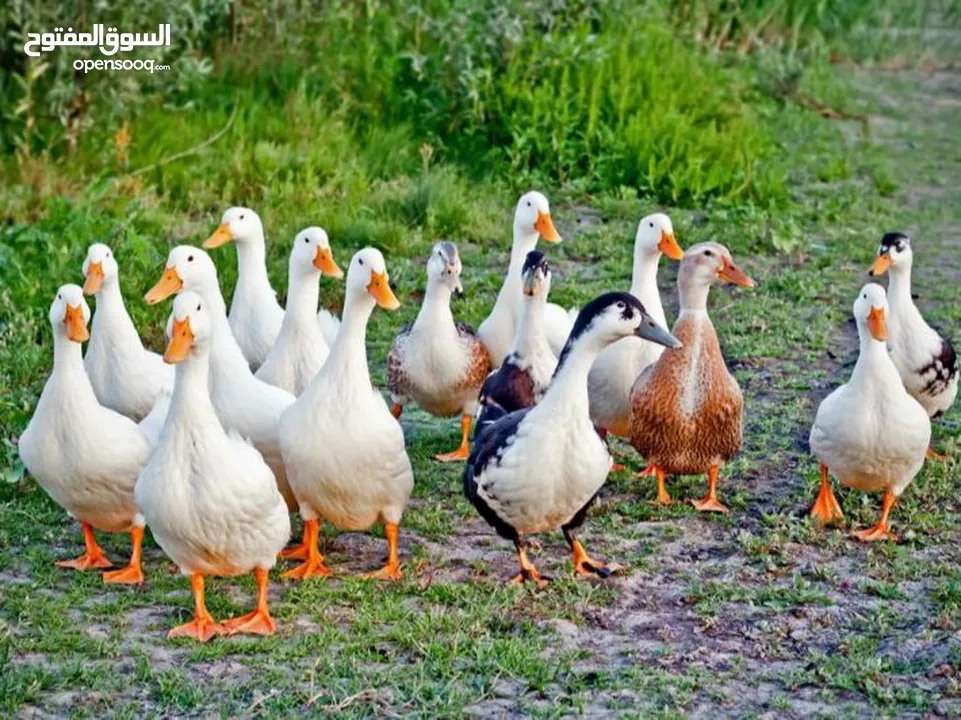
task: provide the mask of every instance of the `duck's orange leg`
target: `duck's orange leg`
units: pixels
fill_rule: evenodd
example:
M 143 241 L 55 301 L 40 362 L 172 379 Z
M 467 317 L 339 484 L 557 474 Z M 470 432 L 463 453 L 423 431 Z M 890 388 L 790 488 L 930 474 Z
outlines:
M 205 607 L 204 582 L 204 576 L 199 573 L 193 573 L 190 578 L 192 591 L 195 603 L 195 614 L 193 620 L 170 630 L 168 634 L 168 639 L 183 637 L 190 637 L 202 642 L 206 642 L 217 635 L 225 634 L 225 628 L 214 620 Z
M 362 577 L 370 579 L 398 581 L 402 579 L 403 575 L 399 560 L 399 525 L 392 523 L 385 523 L 385 533 L 388 544 L 388 558 L 384 567 L 379 570 L 363 574 Z
M 575 573 L 582 576 L 596 575 L 602 578 L 610 577 L 615 572 L 622 567 L 615 564 L 609 564 L 595 560 L 588 555 L 580 542 L 576 537 L 571 529 L 564 527 L 563 532 L 571 550 Z
M 403 406 L 397 403 L 394 403 L 391 411 L 394 418 L 399 420 L 403 411 Z
M 635 478 L 636 477 L 655 476 L 657 469 L 655 465 L 649 464 L 643 469 L 634 473 Z
M 306 557 L 304 563 L 282 574 L 283 578 L 302 580 L 313 577 L 328 577 L 334 574 L 324 563 L 324 558 L 318 547 L 321 519 L 305 520 L 304 533 L 304 543 L 306 547 Z
M 654 465 L 649 465 L 645 470 L 643 474 L 655 474 L 657 481 L 657 496 L 655 503 L 659 505 L 670 505 L 673 501 L 666 488 L 666 473 L 660 468 Z
M 112 563 L 107 557 L 96 541 L 92 527 L 89 523 L 81 521 L 81 527 L 85 544 L 85 553 L 76 559 L 56 562 L 57 567 L 68 568 L 83 571 L 94 569 L 100 569 L 113 567 Z
M 466 460 L 469 456 L 470 451 L 469 442 L 470 430 L 472 422 L 472 415 L 468 413 L 463 413 L 461 420 L 462 439 L 460 446 L 452 452 L 435 455 L 435 459 L 441 462 L 452 462 Z
M 821 478 L 821 483 L 819 492 L 816 500 L 810 511 L 810 515 L 816 519 L 820 524 L 827 524 L 835 520 L 843 518 L 843 513 L 837 500 L 833 493 L 830 483 L 829 474 L 829 469 L 823 462 L 820 466 Z
M 717 512 L 728 513 L 729 509 L 717 500 L 716 489 L 717 481 L 719 470 L 719 466 L 711 466 L 708 471 L 709 488 L 706 497 L 699 501 L 691 501 L 695 508 L 703 512 Z
M 286 548 L 279 553 L 278 557 L 282 559 L 307 559 L 309 543 L 309 535 L 307 521 L 305 521 L 301 542 Z
M 514 541 L 520 565 L 520 572 L 511 578 L 509 584 L 521 584 L 527 581 L 532 581 L 540 588 L 546 587 L 551 580 L 550 576 L 542 574 L 536 569 L 527 556 L 526 543 L 523 537 L 519 535 Z
M 864 530 L 852 532 L 852 536 L 864 542 L 873 542 L 887 539 L 896 540 L 896 536 L 890 532 L 890 527 L 888 523 L 889 514 L 896 501 L 896 496 L 889 488 L 885 493 L 882 506 L 882 513 L 878 522 L 874 527 Z
M 257 600 L 255 610 L 247 614 L 224 622 L 223 626 L 229 635 L 241 633 L 245 634 L 270 635 L 275 633 L 275 624 L 269 612 L 267 596 L 268 588 L 268 570 L 256 567 L 254 574 L 257 584 Z
M 109 584 L 142 584 L 145 580 L 141 565 L 142 547 L 144 528 L 136 526 L 131 529 L 132 550 L 129 563 L 124 569 L 103 573 L 103 582 Z
M 926 458 L 933 461 L 943 462 L 947 460 L 947 456 L 935 450 L 930 446 L 926 451 Z

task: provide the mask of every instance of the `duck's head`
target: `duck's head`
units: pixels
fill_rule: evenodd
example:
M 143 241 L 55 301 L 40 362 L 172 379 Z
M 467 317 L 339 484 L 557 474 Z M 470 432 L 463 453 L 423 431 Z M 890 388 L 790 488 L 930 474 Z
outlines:
M 368 247 L 356 252 L 351 260 L 347 273 L 346 284 L 346 290 L 348 297 L 357 297 L 368 296 L 380 307 L 389 310 L 394 310 L 400 307 L 400 303 L 390 287 L 385 261 L 380 251 L 374 248 Z
M 872 338 L 877 341 L 883 342 L 887 340 L 887 333 L 886 318 L 888 310 L 888 304 L 884 288 L 876 283 L 868 283 L 861 290 L 853 306 L 853 313 L 859 327 L 866 327 Z
M 870 269 L 868 274 L 873 277 L 882 276 L 890 269 L 894 272 L 910 269 L 913 257 L 909 236 L 899 232 L 891 232 L 884 235 L 878 249 L 877 256 Z
M 73 342 L 81 343 L 89 339 L 89 334 L 87 327 L 91 314 L 80 286 L 73 284 L 65 284 L 59 288 L 50 308 L 49 318 L 55 334 L 61 334 Z
M 563 240 L 553 225 L 548 200 L 542 193 L 532 190 L 521 197 L 516 207 L 514 219 L 514 229 L 516 234 L 528 237 L 536 235 L 551 243 L 557 243 Z
M 313 226 L 301 230 L 295 237 L 289 263 L 291 270 L 298 269 L 308 273 L 319 271 L 328 277 L 342 278 L 344 274 L 334 260 L 332 254 L 327 233 L 322 228 Z
M 101 243 L 95 243 L 88 248 L 88 252 L 83 264 L 82 270 L 85 277 L 83 288 L 84 294 L 93 295 L 99 293 L 105 283 L 110 284 L 117 278 L 119 269 L 110 247 Z
M 629 293 L 613 292 L 599 296 L 585 305 L 579 313 L 558 363 L 562 362 L 573 346 L 582 340 L 592 340 L 596 348 L 602 348 L 620 339 L 631 336 L 636 336 L 667 347 L 680 347 L 681 343 L 666 329 L 650 316 L 637 298 Z
M 261 220 L 257 213 L 247 207 L 231 207 L 223 214 L 221 222 L 216 231 L 204 241 L 203 247 L 210 249 L 219 247 L 229 242 L 234 241 L 240 244 L 251 242 L 263 243 L 263 228 Z
M 183 291 L 174 300 L 171 314 L 168 320 L 166 332 L 168 339 L 168 344 L 162 359 L 169 364 L 182 363 L 191 353 L 208 348 L 211 336 L 213 325 L 211 316 L 205 300 L 197 293 L 192 291 Z
M 461 280 L 462 265 L 456 245 L 449 241 L 442 241 L 435 244 L 427 263 L 428 283 L 446 286 L 451 292 L 460 295 L 464 292 Z
M 734 262 L 728 249 L 719 243 L 709 242 L 703 242 L 690 247 L 684 254 L 681 264 L 680 275 L 693 285 L 708 286 L 721 282 L 730 283 L 747 288 L 753 288 L 755 284 Z
M 551 271 L 545 254 L 534 249 L 527 254 L 522 270 L 523 292 L 525 296 L 536 297 L 545 302 L 551 286 Z
M 681 260 L 684 256 L 684 252 L 676 240 L 672 223 L 669 217 L 662 213 L 654 213 L 641 219 L 638 226 L 635 239 L 635 248 L 645 255 L 658 257 L 662 254 L 666 255 L 673 260 Z
M 145 299 L 148 304 L 155 304 L 183 290 L 192 290 L 204 293 L 204 289 L 217 286 L 217 275 L 214 263 L 206 252 L 193 246 L 182 245 L 174 248 L 170 251 L 162 277 L 145 295 Z

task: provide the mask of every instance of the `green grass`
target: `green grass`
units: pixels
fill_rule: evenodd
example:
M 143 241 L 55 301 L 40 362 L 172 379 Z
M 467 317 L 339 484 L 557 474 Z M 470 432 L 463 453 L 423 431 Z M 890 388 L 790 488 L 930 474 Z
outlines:
M 332 713 L 339 716 L 616 713 L 678 717 L 708 706 L 736 716 L 803 709 L 854 716 L 958 712 L 961 610 L 956 552 L 961 516 L 957 493 L 961 414 L 957 407 L 935 425 L 936 444 L 953 459 L 925 467 L 893 510 L 900 542 L 864 548 L 847 540 L 845 531 L 875 522 L 880 498 L 840 489 L 845 523 L 820 531 L 805 517 L 819 480 L 806 438 L 818 401 L 849 374 L 855 351 L 849 309 L 883 231 L 906 228 L 916 242 L 915 286 L 923 312 L 959 340 L 958 261 L 952 242 L 960 205 L 961 166 L 952 102 L 955 17 L 946 3 L 933 17 L 943 32 L 923 42 L 914 3 L 680 2 L 545 5 L 518 1 L 507 5 L 427 2 L 402 12 L 399 3 L 333 3 L 315 17 L 284 1 L 265 9 L 216 3 L 178 5 L 172 74 L 147 78 L 88 77 L 84 131 L 71 140 L 67 119 L 78 88 L 66 51 L 52 54 L 43 73 L 12 54 L 0 73 L 0 172 L 0 438 L 0 712 L 104 715 Z M 146 587 L 105 589 L 97 576 L 67 573 L 52 564 L 79 549 L 78 529 L 18 466 L 15 441 L 29 418 L 52 362 L 47 307 L 58 284 L 78 281 L 86 245 L 103 240 L 117 251 L 128 308 L 149 347 L 161 349 L 166 307 L 147 307 L 140 298 L 159 276 L 168 247 L 209 236 L 225 207 L 242 202 L 261 213 L 268 235 L 268 270 L 283 299 L 290 240 L 306 224 L 325 226 L 340 263 L 367 243 L 383 249 L 402 308 L 374 314 L 368 337 L 372 376 L 383 387 L 385 353 L 396 331 L 416 315 L 429 248 L 440 237 L 458 242 L 465 267 L 465 297 L 454 302 L 455 316 L 477 325 L 490 309 L 505 270 L 513 204 L 532 185 L 547 192 L 564 244 L 547 248 L 556 275 L 551 298 L 569 307 L 628 283 L 637 218 L 657 208 L 670 213 L 682 246 L 710 239 L 726 244 L 759 287 L 713 290 L 709 307 L 729 362 L 745 393 L 745 442 L 739 457 L 721 473 L 721 493 L 732 515 L 702 518 L 686 501 L 705 492 L 703 477 L 671 478 L 672 507 L 656 508 L 654 482 L 625 473 L 612 474 L 583 536 L 591 553 L 629 566 L 612 582 L 573 580 L 563 541 L 548 534 L 534 559 L 557 580 L 546 592 L 505 586 L 514 558 L 461 495 L 460 469 L 431 461 L 458 441 L 458 425 L 412 410 L 403 417 L 417 485 L 401 531 L 405 582 L 387 587 L 355 579 L 271 586 L 271 606 L 281 632 L 269 639 L 219 639 L 203 647 L 164 637 L 191 610 L 188 586 L 147 536 Z M 383 538 L 324 529 L 325 548 L 335 569 L 353 574 L 380 561 Z M 15 4 L 0 10 L 5 37 L 73 17 L 74 6 Z M 210 580 L 208 605 L 218 619 L 249 609 L 253 581 Z M 676 264 L 664 261 L 659 283 L 670 319 L 676 312 Z M 137 1 L 119 14 L 135 29 L 155 21 L 159 6 Z M 826 120 L 798 103 L 801 95 L 871 122 Z M 227 296 L 237 279 L 234 251 L 213 252 Z M 324 279 L 320 302 L 338 309 L 343 285 Z M 128 538 L 104 536 L 103 545 L 115 561 L 127 557 Z M 618 459 L 636 471 L 643 463 L 625 444 L 617 444 Z M 132 136 L 124 159 L 113 139 L 124 122 Z M 226 129 L 221 138 L 177 161 L 165 161 Z M 916 72 L 917 59 L 947 68 L 933 75 Z

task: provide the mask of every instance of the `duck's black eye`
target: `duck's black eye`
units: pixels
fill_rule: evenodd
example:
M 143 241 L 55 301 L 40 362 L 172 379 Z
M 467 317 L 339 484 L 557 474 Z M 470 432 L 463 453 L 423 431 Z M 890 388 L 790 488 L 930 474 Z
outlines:
M 526 203 L 528 207 L 531 207 L 531 202 L 528 200 Z
M 617 304 L 617 308 L 623 310 L 627 307 L 626 306 L 624 302 L 618 302 Z
M 62 300 L 62 297 L 59 293 L 57 297 L 59 299 L 57 300 Z
M 713 252 L 709 249 L 706 249 L 704 255 L 705 253 L 705 256 L 709 257 L 713 256 Z
M 198 303 L 197 310 L 198 311 L 202 310 L 201 309 L 201 304 Z
M 187 260 L 189 261 L 187 262 L 193 262 L 194 258 L 194 256 L 193 255 L 189 255 Z
M 245 215 L 243 214 L 242 213 L 239 217 L 239 218 L 241 221 L 245 219 Z
M 650 222 L 649 225 L 652 229 L 654 227 L 654 223 L 652 222 Z
M 309 243 L 309 238 L 305 237 L 304 240 L 305 243 Z
M 364 262 L 362 258 L 360 258 L 359 257 L 358 262 L 361 266 L 364 265 Z

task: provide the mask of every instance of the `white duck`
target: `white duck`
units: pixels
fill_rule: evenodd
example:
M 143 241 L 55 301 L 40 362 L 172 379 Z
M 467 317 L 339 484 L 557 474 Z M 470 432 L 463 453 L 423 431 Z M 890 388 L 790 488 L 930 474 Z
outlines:
M 865 492 L 884 491 L 882 514 L 876 527 L 853 533 L 856 538 L 868 542 L 889 538 L 889 513 L 895 502 L 923 465 L 931 434 L 930 423 L 927 412 L 906 390 L 886 347 L 888 306 L 884 288 L 871 282 L 863 287 L 853 306 L 860 342 L 859 357 L 848 383 L 835 390 L 820 404 L 810 435 L 811 450 L 821 461 L 821 487 L 810 514 L 823 523 L 844 516 L 830 486 L 829 473 L 833 473 L 843 485 Z
M 343 273 L 333 259 L 326 232 L 318 227 L 308 227 L 295 236 L 289 262 L 289 278 L 287 306 L 280 332 L 262 364 L 255 374 L 257 378 L 299 396 L 326 360 L 330 350 L 316 319 L 319 291 L 318 280 L 321 274 L 337 278 L 343 277 Z
M 136 481 L 136 498 L 158 544 L 190 580 L 195 602 L 194 620 L 170 630 L 168 637 L 192 637 L 203 642 L 218 634 L 248 633 L 266 635 L 275 633 L 275 626 L 267 605 L 268 574 L 290 534 L 289 515 L 272 473 L 260 454 L 234 431 L 225 431 L 218 419 L 209 394 L 210 357 L 221 313 L 198 294 L 186 291 L 176 297 L 168 326 L 169 344 L 163 359 L 177 366 L 175 390 L 159 445 Z M 259 591 L 254 612 L 218 625 L 205 607 L 204 576 L 234 576 L 250 572 L 254 573 Z
M 103 574 L 105 583 L 142 583 L 141 552 L 144 524 L 134 500 L 134 485 L 138 474 L 147 462 L 150 451 L 147 441 L 133 421 L 99 403 L 84 368 L 81 356 L 81 343 L 88 339 L 87 323 L 91 314 L 79 286 L 69 284 L 60 287 L 48 313 L 53 332 L 54 356 L 53 370 L 45 385 L 33 416 L 19 440 L 19 452 L 25 467 L 52 499 L 81 523 L 86 549 L 82 556 L 74 560 L 58 562 L 57 566 L 83 570 L 112 567 L 111 563 L 97 543 L 93 528 L 109 532 L 130 532 L 134 548 L 127 568 Z
M 514 542 L 522 569 L 512 582 L 533 581 L 541 585 L 549 579 L 538 572 L 527 557 L 525 535 L 561 527 L 572 552 L 576 573 L 609 576 L 614 568 L 589 557 L 573 533 L 586 519 L 586 514 L 609 473 L 612 461 L 606 445 L 590 420 L 587 375 L 598 353 L 612 342 L 632 334 L 676 347 L 678 341 L 662 326 L 655 323 L 635 297 L 626 293 L 608 293 L 589 302 L 581 311 L 560 358 L 555 376 L 542 401 L 529 409 L 516 411 L 499 419 L 476 439 L 464 473 L 465 495 L 501 536 Z
M 528 252 L 534 250 L 539 238 L 552 243 L 561 242 L 561 238 L 554 226 L 551 218 L 549 204 L 545 196 L 539 192 L 531 191 L 521 197 L 516 207 L 513 224 L 513 240 L 508 271 L 491 313 L 480 326 L 477 334 L 489 352 L 493 368 L 499 367 L 508 352 L 520 315 L 522 300 L 522 270 Z M 553 303 L 548 303 L 545 309 L 545 331 L 554 354 L 559 355 L 564 346 L 576 315 Z
M 288 484 L 280 450 L 278 422 L 280 415 L 295 399 L 291 394 L 254 377 L 228 325 L 225 304 L 219 288 L 216 269 L 208 254 L 199 248 L 188 246 L 177 246 L 170 251 L 162 278 L 144 297 L 148 303 L 155 304 L 176 293 L 186 290 L 194 291 L 203 297 L 215 324 L 215 331 L 211 351 L 210 388 L 213 405 L 225 429 L 235 430 L 254 444 L 274 473 L 279 488 L 291 510 L 296 509 L 296 500 Z
M 959 362 L 950 341 L 942 337 L 926 323 L 914 302 L 911 292 L 911 275 L 913 254 L 909 238 L 901 233 L 887 233 L 882 239 L 876 259 L 868 273 L 874 277 L 889 273 L 888 300 L 890 308 L 887 323 L 889 335 L 887 345 L 892 359 L 907 390 L 925 409 L 931 418 L 939 417 L 951 407 L 958 393 L 959 375 Z M 941 457 L 931 450 L 928 456 Z
M 147 416 L 161 392 L 171 390 L 173 385 L 173 369 L 163 363 L 160 355 L 146 350 L 126 309 L 120 288 L 118 264 L 109 246 L 98 243 L 90 246 L 83 264 L 84 281 L 83 292 L 97 297 L 96 312 L 92 320 L 91 335 L 84 359 L 84 365 L 98 399 L 101 404 L 138 422 Z
M 384 579 L 398 579 L 402 576 L 398 553 L 399 522 L 413 487 L 413 476 L 400 424 L 395 420 L 380 393 L 372 386 L 368 368 L 365 338 L 367 323 L 375 305 L 392 310 L 400 306 L 390 287 L 382 253 L 367 247 L 354 255 L 347 271 L 345 301 L 341 327 L 326 363 L 297 401 L 282 414 L 280 422 L 281 445 L 291 485 L 296 495 L 305 524 L 303 549 L 284 553 L 289 557 L 305 557 L 305 562 L 283 576 L 299 579 L 331 575 L 317 546 L 322 519 L 346 531 L 362 531 L 383 520 L 389 551 L 386 567 L 369 576 Z
M 415 322 L 403 329 L 393 342 L 388 355 L 388 388 L 392 395 L 394 416 L 399 418 L 405 405 L 412 400 L 429 413 L 443 418 L 460 413 L 462 437 L 460 446 L 454 451 L 435 456 L 439 461 L 465 460 L 469 453 L 469 441 L 472 418 L 477 412 L 479 391 L 490 370 L 490 360 L 485 348 L 467 324 L 455 322 L 450 306 L 451 294 L 462 292 L 461 278 L 462 266 L 457 247 L 451 242 L 443 241 L 435 245 L 428 259 L 426 292 Z
M 664 349 L 662 345 L 646 341 L 633 335 L 622 339 L 604 349 L 599 355 L 590 372 L 588 382 L 592 419 L 597 426 L 620 437 L 629 437 L 630 392 L 635 381 L 642 371 L 659 358 Z M 670 218 L 660 212 L 641 218 L 635 236 L 631 294 L 638 298 L 648 313 L 661 326 L 667 325 L 657 283 L 658 264 L 663 253 L 673 260 L 681 260 L 683 251 L 677 243 Z

